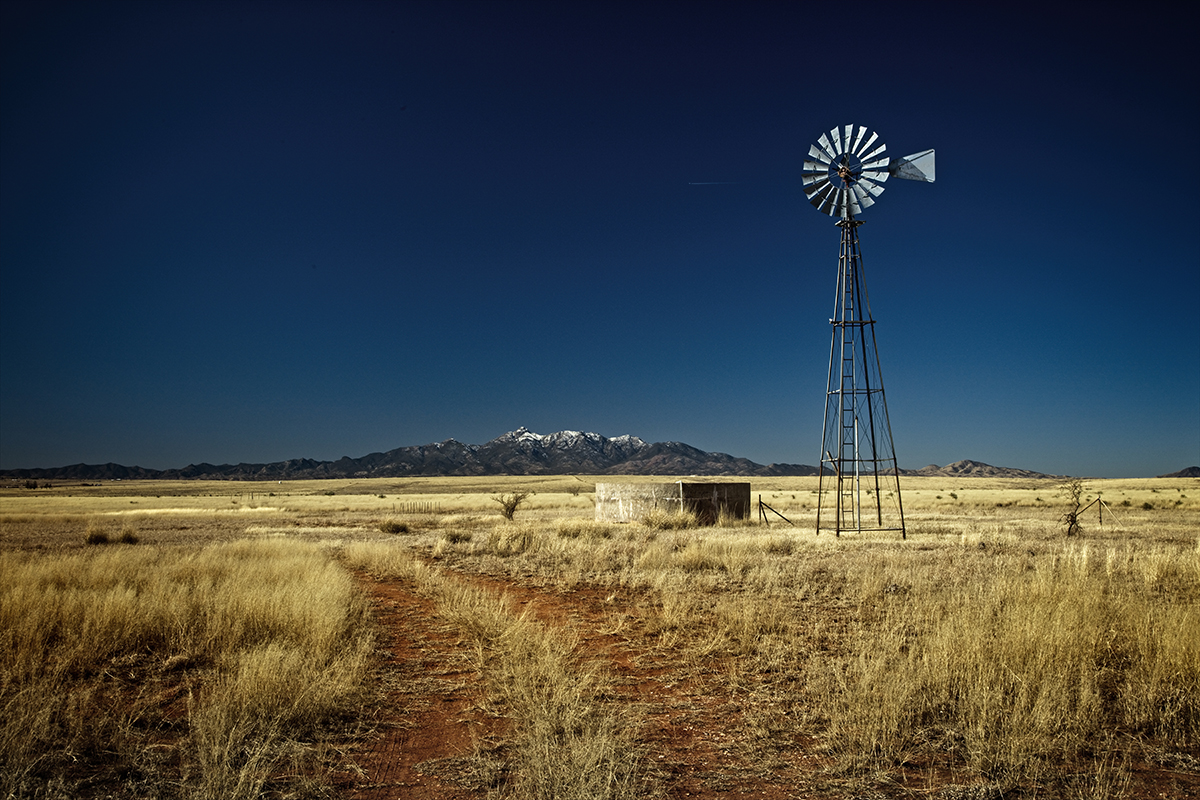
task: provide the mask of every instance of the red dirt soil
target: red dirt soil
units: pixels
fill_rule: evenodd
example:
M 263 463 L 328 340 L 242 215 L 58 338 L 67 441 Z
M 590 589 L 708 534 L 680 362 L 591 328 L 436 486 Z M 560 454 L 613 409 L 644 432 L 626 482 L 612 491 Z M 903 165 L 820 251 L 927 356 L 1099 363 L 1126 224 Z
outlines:
M 439 623 L 433 602 L 412 592 L 410 587 L 399 581 L 380 581 L 359 577 L 372 598 L 373 609 L 388 654 L 380 668 L 385 694 L 375 710 L 379 736 L 357 755 L 362 775 L 343 775 L 334 783 L 355 800 L 390 800 L 395 797 L 416 800 L 472 800 L 481 794 L 416 769 L 421 763 L 470 754 L 480 728 L 498 727 L 499 720 L 485 718 L 477 708 L 476 675 L 466 669 L 457 652 L 458 638 Z
M 472 574 L 453 573 L 460 579 L 507 594 L 517 614 L 529 605 L 538 620 L 552 629 L 566 629 L 577 638 L 583 659 L 602 661 L 613 678 L 614 694 L 642 711 L 641 737 L 665 798 L 696 800 L 795 800 L 799 798 L 879 798 L 926 797 L 944 800 L 990 800 L 1034 796 L 1020 790 L 1001 792 L 945 765 L 929 761 L 904 765 L 888 778 L 854 777 L 832 771 L 833 760 L 814 739 L 782 743 L 768 765 L 747 761 L 736 740 L 739 723 L 747 708 L 715 668 L 698 678 L 675 681 L 673 671 L 654 661 L 649 640 L 633 631 L 638 598 L 631 590 L 576 586 L 569 593 Z M 334 786 L 352 800 L 478 800 L 488 795 L 487 783 L 464 775 L 463 766 L 480 742 L 486 748 L 503 738 L 508 722 L 487 712 L 478 677 L 468 665 L 459 636 L 439 620 L 433 601 L 416 594 L 407 580 L 358 578 L 371 598 L 387 656 L 379 666 L 385 694 L 375 706 L 376 737 L 352 755 L 359 769 L 338 774 Z M 1136 759 L 1129 765 L 1132 780 L 1124 796 L 1130 800 L 1157 798 L 1200 798 L 1200 774 Z

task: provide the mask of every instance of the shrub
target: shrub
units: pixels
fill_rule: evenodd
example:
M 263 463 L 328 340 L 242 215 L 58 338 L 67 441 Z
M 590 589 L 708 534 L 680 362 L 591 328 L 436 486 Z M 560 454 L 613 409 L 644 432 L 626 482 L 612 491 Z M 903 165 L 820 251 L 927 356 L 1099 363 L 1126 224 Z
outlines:
M 86 536 L 85 542 L 89 545 L 101 545 L 108 544 L 110 541 L 108 534 L 106 532 L 98 530 L 90 530 Z
M 399 534 L 410 533 L 410 526 L 405 522 L 393 519 L 387 519 L 378 524 L 379 530 L 384 533 L 393 534 Z
M 1081 532 L 1081 526 L 1079 522 L 1079 514 L 1081 509 L 1084 490 L 1083 480 L 1072 477 L 1058 487 L 1057 494 L 1067 500 L 1068 508 L 1059 519 L 1064 527 L 1064 531 L 1067 536 L 1073 536 Z
M 500 504 L 503 517 L 507 520 L 513 520 L 516 512 L 526 499 L 532 495 L 532 492 L 519 490 L 508 494 L 504 494 L 492 497 L 492 500 Z

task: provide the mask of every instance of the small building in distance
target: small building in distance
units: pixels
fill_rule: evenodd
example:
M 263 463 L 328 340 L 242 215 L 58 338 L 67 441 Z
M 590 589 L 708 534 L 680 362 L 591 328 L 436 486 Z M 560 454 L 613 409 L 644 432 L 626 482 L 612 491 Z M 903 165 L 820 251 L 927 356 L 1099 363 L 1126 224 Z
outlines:
M 744 519 L 750 516 L 751 488 L 750 482 L 695 482 L 677 481 L 668 483 L 598 483 L 595 488 L 596 504 L 595 519 L 599 521 L 618 522 L 636 522 L 652 511 L 675 513 L 682 511 L 694 514 L 701 525 L 715 525 L 723 514 L 726 518 Z

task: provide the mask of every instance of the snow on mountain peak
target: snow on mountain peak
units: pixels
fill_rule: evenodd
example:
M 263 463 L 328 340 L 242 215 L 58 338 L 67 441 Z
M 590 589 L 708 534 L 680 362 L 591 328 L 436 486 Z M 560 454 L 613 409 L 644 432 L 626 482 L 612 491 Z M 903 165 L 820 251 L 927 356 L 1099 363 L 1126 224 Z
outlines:
M 546 447 L 554 447 L 559 449 L 568 450 L 584 447 L 591 449 L 603 448 L 607 443 L 622 448 L 639 449 L 647 444 L 638 437 L 626 434 L 611 438 L 592 432 L 584 432 L 573 430 L 564 430 L 549 434 L 539 434 L 522 426 L 495 438 L 496 442 L 525 442 Z
M 646 445 L 646 442 L 638 437 L 627 434 L 624 434 L 619 436 L 611 438 L 609 441 L 620 445 L 628 444 L 637 447 L 641 447 Z

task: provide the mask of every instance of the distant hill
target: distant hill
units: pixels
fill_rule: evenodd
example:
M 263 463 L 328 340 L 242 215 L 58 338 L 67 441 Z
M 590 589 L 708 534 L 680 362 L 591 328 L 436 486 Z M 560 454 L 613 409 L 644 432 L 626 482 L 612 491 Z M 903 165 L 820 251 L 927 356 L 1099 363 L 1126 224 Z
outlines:
M 1200 478 L 1200 466 L 1191 466 L 1176 472 L 1164 475 L 1156 476 L 1162 478 Z
M 900 470 L 905 475 L 941 477 L 987 477 L 1043 479 L 1060 477 L 1022 469 L 1002 467 L 996 467 L 980 462 L 969 460 L 960 460 L 942 467 L 935 465 L 929 465 L 918 470 Z
M 300 459 L 261 464 L 192 464 L 179 469 L 153 470 L 110 463 L 99 465 L 77 464 L 60 468 L 0 470 L 0 477 L 31 480 L 130 480 L 135 479 L 276 480 L 442 476 L 585 474 L 602 475 L 674 475 L 768 477 L 817 475 L 817 467 L 798 464 L 762 464 L 722 453 L 706 452 L 680 442 L 649 443 L 630 434 L 610 438 L 594 433 L 567 431 L 541 435 L 522 427 L 480 445 L 464 444 L 452 439 L 426 445 L 402 447 L 357 458 L 344 457 L 335 461 Z M 902 475 L 960 477 L 1045 478 L 1059 477 L 1021 469 L 999 467 L 964 459 L 942 467 L 933 464 L 917 470 L 901 470 Z M 1192 467 L 1167 477 L 1193 477 L 1200 473 L 1200 468 Z
M 438 476 L 581 474 L 611 475 L 800 476 L 818 474 L 815 467 L 793 464 L 762 465 L 722 453 L 709 453 L 679 442 L 648 443 L 630 434 L 612 438 L 569 430 L 541 436 L 522 427 L 481 445 L 464 444 L 452 439 L 426 445 L 402 447 L 357 458 L 344 457 L 335 461 L 299 459 L 263 464 L 194 464 L 178 469 L 152 470 L 115 464 L 71 466 L 45 469 L 2 470 L 0 477 L 43 480 L 186 479 L 229 480 L 274 480 Z

